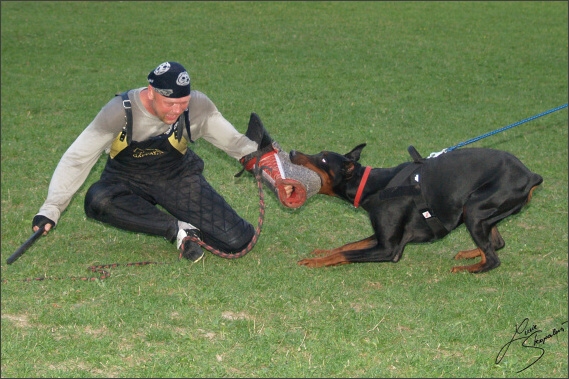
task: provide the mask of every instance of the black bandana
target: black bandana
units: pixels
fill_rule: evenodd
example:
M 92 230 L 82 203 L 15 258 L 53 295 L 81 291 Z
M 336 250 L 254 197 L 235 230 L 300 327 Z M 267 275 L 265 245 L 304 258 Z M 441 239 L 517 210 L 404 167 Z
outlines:
M 163 96 L 171 98 L 179 98 L 189 96 L 191 88 L 190 83 L 190 77 L 188 73 L 182 65 L 176 62 L 164 62 L 149 73 L 148 77 L 148 81 L 155 90 L 155 91 Z

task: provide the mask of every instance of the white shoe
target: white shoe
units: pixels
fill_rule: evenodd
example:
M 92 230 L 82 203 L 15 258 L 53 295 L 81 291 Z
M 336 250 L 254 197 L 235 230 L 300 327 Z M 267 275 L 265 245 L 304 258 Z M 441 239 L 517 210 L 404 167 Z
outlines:
M 201 260 L 204 256 L 204 252 L 201 246 L 196 242 L 192 240 L 192 237 L 201 240 L 198 229 L 180 229 L 177 236 L 177 247 L 180 252 L 180 258 L 183 257 L 195 263 Z

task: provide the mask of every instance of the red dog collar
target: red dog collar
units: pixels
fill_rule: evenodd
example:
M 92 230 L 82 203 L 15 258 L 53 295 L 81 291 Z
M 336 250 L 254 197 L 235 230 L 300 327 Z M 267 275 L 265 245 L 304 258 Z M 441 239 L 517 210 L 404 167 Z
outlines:
M 359 205 L 359 204 L 363 190 L 367 182 L 372 167 L 368 166 L 365 169 L 362 179 L 360 182 L 353 205 L 356 209 Z

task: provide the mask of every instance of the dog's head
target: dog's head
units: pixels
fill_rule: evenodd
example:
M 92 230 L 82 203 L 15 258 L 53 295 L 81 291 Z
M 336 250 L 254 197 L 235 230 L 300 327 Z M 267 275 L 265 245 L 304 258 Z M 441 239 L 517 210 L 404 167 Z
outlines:
M 290 151 L 290 159 L 293 164 L 301 165 L 317 173 L 321 179 L 322 185 L 318 193 L 333 196 L 341 196 L 342 186 L 351 179 L 356 168 L 360 166 L 359 161 L 362 149 L 367 145 L 364 143 L 357 146 L 348 153 L 344 155 L 329 151 L 322 151 L 318 154 L 310 155 L 294 150 Z

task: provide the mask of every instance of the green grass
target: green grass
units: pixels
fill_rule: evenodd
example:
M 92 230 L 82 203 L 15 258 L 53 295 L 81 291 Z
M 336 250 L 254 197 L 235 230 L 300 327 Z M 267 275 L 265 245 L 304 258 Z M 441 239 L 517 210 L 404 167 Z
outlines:
M 337 199 L 316 195 L 297 211 L 282 207 L 271 193 L 266 193 L 266 216 L 262 234 L 254 250 L 239 260 L 225 260 L 210 254 L 199 264 L 178 263 L 175 248 L 161 238 L 125 232 L 86 219 L 82 206 L 85 192 L 99 177 L 106 161 L 102 157 L 61 218 L 59 225 L 10 267 L 4 261 L 31 235 L 31 220 L 45 199 L 51 175 L 65 150 L 114 93 L 144 85 L 147 72 L 164 60 L 178 60 L 189 69 L 193 87 L 206 93 L 235 127 L 244 133 L 250 112 L 258 112 L 269 132 L 285 148 L 314 153 L 324 149 L 345 152 L 366 141 L 361 163 L 386 168 L 410 159 L 406 149 L 413 144 L 424 156 L 568 102 L 567 2 L 1 2 L 1 257 L 1 377 L 567 377 L 567 329 L 545 342 L 543 357 L 524 372 L 515 373 L 536 359 L 536 351 L 514 343 L 499 365 L 494 359 L 526 316 L 546 334 L 567 322 L 568 183 L 567 110 L 559 111 L 472 144 L 511 151 L 545 180 L 527 208 L 499 225 L 507 246 L 499 253 L 503 265 L 487 274 L 450 274 L 455 252 L 474 246 L 463 226 L 439 242 L 408 246 L 400 263 L 350 265 L 310 270 L 295 263 L 316 248 L 329 248 L 370 236 L 371 229 L 365 212 Z M 259 210 L 256 186 L 251 175 L 234 178 L 241 165 L 201 139 L 191 147 L 206 161 L 205 175 L 242 216 L 256 224 Z M 89 276 L 88 265 L 148 260 L 169 263 L 142 267 L 116 267 L 108 280 L 89 282 L 69 280 L 68 276 Z M 43 276 L 64 279 L 24 283 L 21 279 Z

